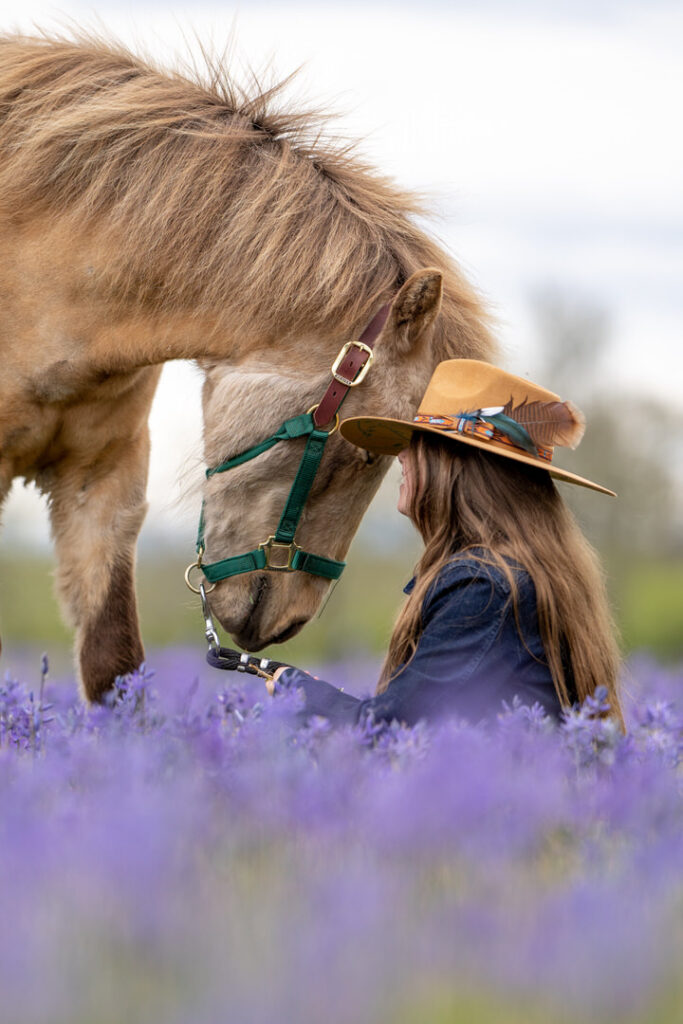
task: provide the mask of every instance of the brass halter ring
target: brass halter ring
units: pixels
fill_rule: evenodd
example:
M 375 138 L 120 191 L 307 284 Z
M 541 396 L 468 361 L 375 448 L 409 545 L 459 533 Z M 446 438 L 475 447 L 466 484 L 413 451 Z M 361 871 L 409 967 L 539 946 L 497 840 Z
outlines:
M 338 411 L 335 415 L 334 423 L 331 429 L 326 431 L 329 437 L 333 434 L 339 429 L 340 419 Z M 314 412 L 318 408 L 319 402 L 311 407 L 307 411 L 307 415 Z M 317 427 L 317 429 L 325 429 L 322 427 Z
M 212 582 L 208 589 L 205 584 L 200 582 L 199 586 L 195 586 L 191 580 L 191 573 L 193 569 L 197 569 L 203 574 L 201 559 L 199 555 L 197 561 L 190 564 L 185 570 L 184 577 L 187 586 L 194 594 L 201 594 L 201 588 L 203 585 L 205 593 L 209 593 L 215 588 L 216 584 Z

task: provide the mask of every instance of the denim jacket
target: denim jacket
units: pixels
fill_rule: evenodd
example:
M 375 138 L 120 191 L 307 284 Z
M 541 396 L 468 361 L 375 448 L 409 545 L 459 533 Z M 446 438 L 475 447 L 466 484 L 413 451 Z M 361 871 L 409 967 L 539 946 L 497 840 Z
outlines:
M 523 643 L 517 630 L 508 580 L 498 568 L 483 565 L 468 555 L 457 557 L 444 568 L 426 596 L 422 609 L 423 628 L 414 657 L 397 671 L 383 694 L 361 700 L 299 669 L 287 668 L 278 679 L 283 686 L 303 688 L 306 703 L 299 717 L 302 721 L 313 715 L 326 716 L 333 724 L 358 723 L 371 711 L 376 721 L 398 721 L 411 725 L 422 719 L 433 719 L 448 713 L 475 722 L 499 713 L 505 700 L 510 705 L 516 695 L 527 706 L 537 702 L 549 715 L 558 718 L 562 707 L 556 694 L 539 633 L 534 582 L 521 568 L 513 568 L 518 589 L 519 617 L 524 639 Z M 404 589 L 409 594 L 415 583 L 414 577 Z M 571 684 L 571 675 L 566 664 L 567 681 Z

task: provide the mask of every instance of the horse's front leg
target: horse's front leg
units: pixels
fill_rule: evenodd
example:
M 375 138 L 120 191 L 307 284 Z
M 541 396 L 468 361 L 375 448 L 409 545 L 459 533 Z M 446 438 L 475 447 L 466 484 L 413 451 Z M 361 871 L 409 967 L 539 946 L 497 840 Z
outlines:
M 57 589 L 63 607 L 76 632 L 76 648 L 83 692 L 88 701 L 101 702 L 117 676 L 136 670 L 144 658 L 134 584 L 135 546 L 146 510 L 145 496 L 149 455 L 148 432 L 146 426 L 135 438 L 117 442 L 85 464 L 67 460 L 58 468 L 55 481 L 51 487 L 51 517 L 57 556 Z
M 6 498 L 11 486 L 11 476 L 0 460 L 0 514 L 1 512 Z M 0 654 L 2 651 L 2 644 L 1 633 L 0 636 Z

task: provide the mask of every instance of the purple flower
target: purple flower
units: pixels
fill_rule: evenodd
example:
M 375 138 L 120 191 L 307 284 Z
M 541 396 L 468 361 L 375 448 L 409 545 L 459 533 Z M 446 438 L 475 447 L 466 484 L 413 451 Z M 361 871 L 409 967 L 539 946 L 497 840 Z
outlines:
M 683 939 L 677 918 L 683 882 L 682 722 L 679 675 L 642 662 L 634 667 L 642 697 L 628 712 L 630 731 L 625 737 L 608 716 L 603 691 L 554 724 L 539 708 L 513 703 L 487 729 L 453 721 L 410 727 L 364 720 L 357 728 L 332 729 L 322 717 L 296 729 L 302 697 L 287 690 L 268 696 L 261 680 L 207 675 L 197 652 L 167 651 L 119 681 L 107 706 L 88 709 L 77 700 L 75 684 L 49 680 L 42 662 L 39 694 L 8 676 L 0 686 L 0 982 L 4 1020 L 97 1020 L 114 999 L 117 1016 L 196 1022 L 333 1022 L 450 1019 L 461 1011 L 464 991 L 472 1019 L 535 1019 L 653 1019 L 660 1006 L 675 1005 Z M 345 673 L 362 683 L 358 661 Z M 36 680 L 34 659 L 23 677 Z

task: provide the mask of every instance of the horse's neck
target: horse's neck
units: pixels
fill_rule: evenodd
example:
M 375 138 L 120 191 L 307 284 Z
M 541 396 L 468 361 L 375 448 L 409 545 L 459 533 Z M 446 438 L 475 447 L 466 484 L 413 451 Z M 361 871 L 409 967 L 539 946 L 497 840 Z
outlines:
M 70 387 L 79 390 L 81 384 L 128 373 L 171 360 L 208 358 L 225 359 L 240 353 L 244 344 L 217 328 L 215 321 L 192 312 L 146 309 L 111 290 L 99 269 L 107 264 L 87 244 L 77 239 L 69 247 L 64 230 L 38 224 L 21 230 L 0 224 L 0 247 L 6 256 L 0 268 L 0 357 L 5 368 L 0 386 L 0 393 L 17 391 L 17 381 L 35 381 L 54 390 L 59 385 L 67 398 Z
M 258 323 L 238 324 L 231 330 L 229 320 L 191 309 L 146 306 L 132 288 L 130 297 L 121 293 L 122 281 L 109 279 L 106 257 L 98 238 L 69 238 L 64 224 L 51 227 L 39 222 L 22 230 L 0 231 L 0 245 L 8 256 L 0 271 L 0 314 L 5 313 L 4 321 L 19 325 L 17 335 L 0 340 L 0 355 L 13 362 L 22 377 L 37 375 L 51 382 L 56 371 L 67 387 L 113 375 L 123 375 L 172 360 L 239 360 L 256 352 L 264 354 L 264 361 L 287 365 L 315 352 L 326 365 L 335 357 L 339 342 L 339 323 L 327 332 L 292 332 L 286 323 L 278 324 L 276 335 L 266 335 Z M 60 253 L 60 259 L 45 261 L 44 253 Z
M 136 310 L 93 331 L 87 347 L 87 359 L 102 370 L 117 373 L 174 360 L 196 360 L 200 359 L 221 360 L 240 357 L 250 349 L 244 340 L 237 341 L 228 331 L 220 331 L 210 319 L 179 313 L 149 313 L 142 315 Z

